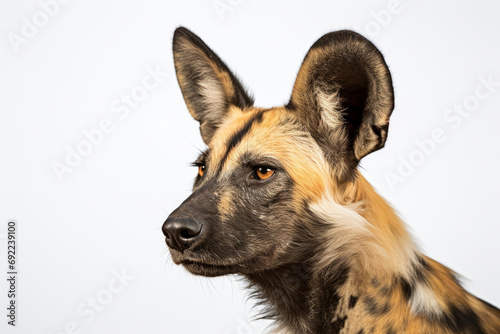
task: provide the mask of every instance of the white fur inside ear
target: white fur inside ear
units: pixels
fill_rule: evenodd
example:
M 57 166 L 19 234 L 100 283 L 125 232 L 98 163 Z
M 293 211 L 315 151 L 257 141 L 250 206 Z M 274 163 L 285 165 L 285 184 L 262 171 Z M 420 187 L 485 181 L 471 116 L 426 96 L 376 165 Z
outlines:
M 412 297 L 410 300 L 411 309 L 412 313 L 417 314 L 424 314 L 430 316 L 440 316 L 442 313 L 442 309 L 439 303 L 436 298 L 434 291 L 429 287 L 427 283 L 423 282 L 417 282 L 415 285 Z
M 211 74 L 206 74 L 203 79 L 199 84 L 199 89 L 198 93 L 201 95 L 204 102 L 207 107 L 205 111 L 210 119 L 220 119 L 219 114 L 221 114 L 225 111 L 226 107 L 226 100 L 225 95 L 223 89 L 220 84 L 216 79 L 210 77 Z
M 335 129 L 343 125 L 344 121 L 342 115 L 343 108 L 340 102 L 340 98 L 338 92 L 335 92 L 330 94 L 325 92 L 319 88 L 316 88 L 315 91 L 317 102 L 320 108 L 321 114 L 322 119 L 329 128 Z

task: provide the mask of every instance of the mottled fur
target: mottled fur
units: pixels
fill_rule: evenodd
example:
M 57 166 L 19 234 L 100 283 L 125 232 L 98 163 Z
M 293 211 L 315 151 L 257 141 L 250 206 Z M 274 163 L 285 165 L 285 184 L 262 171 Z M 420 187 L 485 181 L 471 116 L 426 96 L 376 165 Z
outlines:
M 253 107 L 252 100 L 229 69 L 201 39 L 185 28 L 177 28 L 174 37 L 174 57 L 177 77 L 189 111 L 200 124 L 201 134 L 208 148 L 195 163 L 200 169 L 192 195 L 170 215 L 163 227 L 173 260 L 196 275 L 215 276 L 235 273 L 245 276 L 259 301 L 267 307 L 263 316 L 276 319 L 276 333 L 378 333 L 492 333 L 500 333 L 500 310 L 470 294 L 462 288 L 454 272 L 421 253 L 395 211 L 375 191 L 357 170 L 359 159 L 384 146 L 394 102 L 391 77 L 381 53 L 365 38 L 351 31 L 339 31 L 325 35 L 311 47 L 300 68 L 289 103 L 285 106 L 267 109 Z M 260 178 L 256 172 L 262 168 L 273 173 L 269 178 Z

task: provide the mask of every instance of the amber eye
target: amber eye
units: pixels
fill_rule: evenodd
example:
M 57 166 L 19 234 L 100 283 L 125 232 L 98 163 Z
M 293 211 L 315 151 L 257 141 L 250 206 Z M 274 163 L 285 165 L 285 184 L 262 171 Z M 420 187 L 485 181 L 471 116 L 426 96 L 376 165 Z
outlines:
M 205 171 L 205 165 L 199 165 L 198 168 L 198 173 L 200 177 L 203 176 L 203 175 Z
M 263 180 L 269 179 L 270 177 L 274 175 L 275 171 L 272 169 L 268 167 L 261 167 L 263 166 L 259 167 L 255 170 L 255 175 L 256 175 L 258 179 Z

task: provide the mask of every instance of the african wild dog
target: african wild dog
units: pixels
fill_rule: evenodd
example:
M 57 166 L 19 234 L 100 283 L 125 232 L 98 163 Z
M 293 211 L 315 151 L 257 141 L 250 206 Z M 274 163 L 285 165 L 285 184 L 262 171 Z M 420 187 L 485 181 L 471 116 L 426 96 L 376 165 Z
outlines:
M 194 163 L 199 169 L 192 195 L 169 216 L 162 228 L 174 262 L 196 275 L 212 276 L 240 274 L 247 278 L 256 295 L 267 307 L 267 316 L 276 319 L 276 332 L 284 333 L 500 333 L 500 310 L 466 292 L 461 286 L 454 272 L 422 254 L 415 245 L 397 214 L 375 191 L 357 170 L 358 161 L 366 155 L 383 147 L 387 136 L 389 119 L 394 106 L 393 88 L 389 71 L 382 55 L 373 44 L 353 31 L 338 31 L 324 35 L 309 50 L 300 68 L 289 102 L 285 106 L 267 109 L 254 107 L 252 99 L 221 59 L 195 34 L 182 27 L 174 31 L 173 50 L 177 78 L 189 111 L 200 124 L 201 135 L 208 148 Z

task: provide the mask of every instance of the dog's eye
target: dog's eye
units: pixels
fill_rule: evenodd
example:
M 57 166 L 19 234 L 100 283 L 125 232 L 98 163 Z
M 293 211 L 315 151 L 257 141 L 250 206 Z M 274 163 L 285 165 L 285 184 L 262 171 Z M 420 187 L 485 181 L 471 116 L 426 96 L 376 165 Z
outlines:
M 275 172 L 276 171 L 271 168 L 262 166 L 256 168 L 255 173 L 256 178 L 260 180 L 264 180 L 268 179 L 273 176 Z
M 199 165 L 198 168 L 198 173 L 200 177 L 203 176 L 203 175 L 205 171 L 205 167 L 206 169 L 205 165 Z

